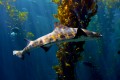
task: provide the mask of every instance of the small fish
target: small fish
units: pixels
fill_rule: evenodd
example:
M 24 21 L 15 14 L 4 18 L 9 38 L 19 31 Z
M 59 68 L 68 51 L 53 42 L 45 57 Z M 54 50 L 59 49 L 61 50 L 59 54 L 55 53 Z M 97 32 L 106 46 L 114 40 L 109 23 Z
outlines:
M 13 53 L 13 55 L 15 55 L 19 57 L 20 58 L 24 59 L 24 54 L 26 53 L 30 53 L 28 52 L 32 50 L 32 49 L 41 47 L 42 48 L 46 51 L 48 51 L 51 45 L 56 44 L 58 44 L 64 42 L 74 42 L 85 41 L 90 40 L 97 39 L 103 35 L 100 34 L 95 32 L 89 31 L 85 29 L 79 28 L 73 28 L 65 26 L 59 23 L 56 23 L 54 24 L 55 28 L 52 32 L 37 39 L 33 41 L 25 39 L 26 42 L 27 40 L 28 44 L 23 50 L 17 51 L 19 50 L 14 50 Z

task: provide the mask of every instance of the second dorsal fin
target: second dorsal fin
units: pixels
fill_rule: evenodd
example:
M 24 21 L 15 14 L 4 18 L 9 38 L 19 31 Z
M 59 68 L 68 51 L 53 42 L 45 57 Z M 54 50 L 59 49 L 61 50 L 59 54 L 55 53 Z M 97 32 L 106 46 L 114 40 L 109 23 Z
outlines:
M 31 41 L 25 38 L 24 39 L 27 43 L 28 45 L 30 42 Z

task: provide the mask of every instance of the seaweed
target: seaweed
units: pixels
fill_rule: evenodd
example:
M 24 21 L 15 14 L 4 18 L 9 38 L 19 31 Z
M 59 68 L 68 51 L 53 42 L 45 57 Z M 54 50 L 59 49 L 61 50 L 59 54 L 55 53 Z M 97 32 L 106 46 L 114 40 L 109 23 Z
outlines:
M 89 24 L 90 21 L 92 16 L 94 16 L 97 12 L 97 7 L 98 9 L 97 2 L 98 1 L 92 0 L 60 0 L 61 2 L 59 3 L 62 3 L 58 5 L 58 13 L 53 15 L 55 16 L 54 17 L 58 19 L 60 22 L 62 24 L 66 26 L 79 28 L 84 28 L 86 29 Z M 77 62 L 81 60 L 82 60 L 83 57 L 82 57 L 81 53 L 84 51 L 83 46 L 85 43 L 85 41 L 80 41 L 82 42 L 68 42 L 70 43 L 66 42 L 62 43 L 58 46 L 58 50 L 56 55 L 57 59 L 58 57 L 59 65 L 52 67 L 56 70 L 56 74 L 58 74 L 58 75 L 57 79 L 60 80 L 76 80 L 75 73 L 75 67 Z

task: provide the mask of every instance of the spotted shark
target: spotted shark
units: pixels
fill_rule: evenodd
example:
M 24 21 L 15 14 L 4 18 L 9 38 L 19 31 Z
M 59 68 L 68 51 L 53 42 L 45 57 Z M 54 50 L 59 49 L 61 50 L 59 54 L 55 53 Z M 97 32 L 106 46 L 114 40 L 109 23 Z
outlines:
M 24 59 L 24 54 L 26 53 L 30 54 L 30 51 L 36 48 L 42 47 L 40 48 L 42 48 L 46 51 L 50 50 L 49 49 L 48 45 L 49 46 L 50 46 L 54 44 L 58 44 L 64 42 L 75 42 L 84 41 L 98 39 L 100 37 L 102 37 L 102 35 L 96 32 L 94 32 L 81 28 L 73 28 L 65 26 L 57 22 L 54 24 L 55 29 L 54 27 L 54 30 L 52 32 L 37 39 L 33 41 L 25 39 L 28 43 L 28 45 L 22 50 L 15 50 L 13 51 L 13 55 L 15 55 L 22 59 Z

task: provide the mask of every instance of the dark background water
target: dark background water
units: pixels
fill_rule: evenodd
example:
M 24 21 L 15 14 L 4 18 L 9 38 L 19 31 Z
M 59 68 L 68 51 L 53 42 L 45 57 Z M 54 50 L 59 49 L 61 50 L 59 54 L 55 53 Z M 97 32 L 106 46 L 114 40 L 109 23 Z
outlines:
M 120 48 L 120 31 L 119 33 L 120 27 L 120 10 L 116 8 L 106 9 L 104 4 L 99 3 L 98 5 L 103 7 L 101 8 L 99 7 L 97 15 L 93 17 L 88 29 L 91 30 L 100 32 L 103 36 L 100 40 L 87 41 L 84 47 L 85 51 L 82 53 L 84 57 L 82 61 L 77 63 L 76 72 L 76 77 L 80 80 L 120 80 L 120 73 L 119 75 L 120 69 L 120 55 L 118 54 L 117 53 Z M 57 46 L 53 45 L 51 49 L 46 53 L 43 49 L 37 49 L 33 51 L 32 51 L 30 56 L 26 55 L 24 61 L 15 56 L 12 55 L 12 51 L 15 50 L 19 50 L 23 49 L 26 45 L 27 43 L 22 39 L 24 39 L 24 35 L 20 35 L 15 37 L 11 37 L 10 32 L 11 32 L 9 28 L 7 26 L 6 22 L 8 18 L 8 14 L 3 6 L 0 6 L 0 80 L 55 80 L 56 76 L 55 72 L 52 68 L 52 66 L 58 64 L 58 62 L 56 56 Z M 15 5 L 18 10 L 24 11 L 28 11 L 28 18 L 27 20 L 22 27 L 23 30 L 29 31 L 34 33 L 35 35 L 35 39 L 50 32 L 54 29 L 53 25 L 55 21 L 56 21 L 52 15 L 56 13 L 57 11 L 57 5 L 56 5 L 52 3 L 48 0 L 17 0 L 14 5 Z M 84 61 L 90 62 L 95 66 L 93 67 L 87 66 L 81 63 Z

